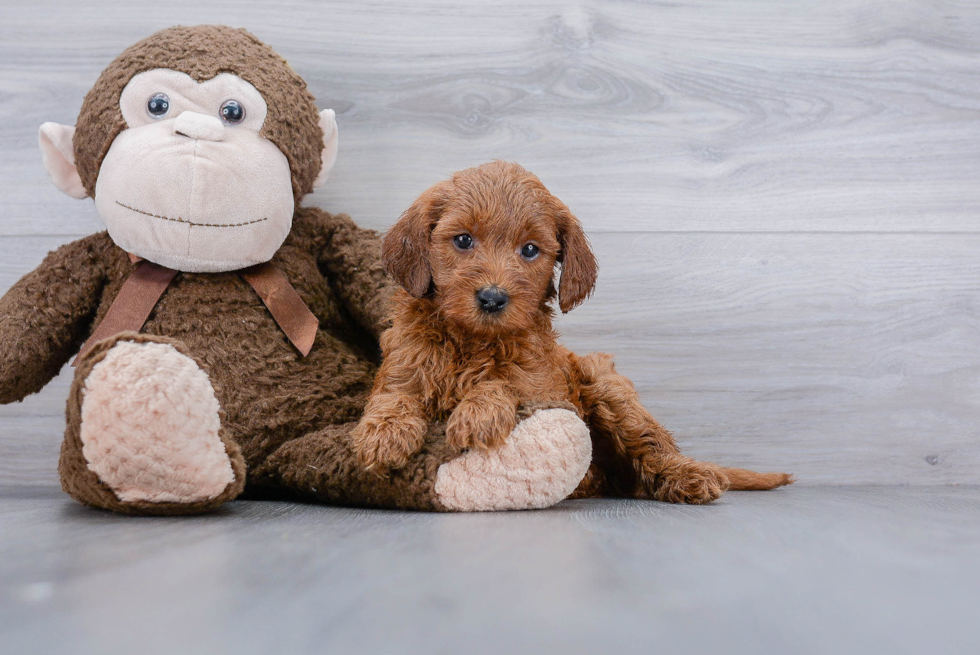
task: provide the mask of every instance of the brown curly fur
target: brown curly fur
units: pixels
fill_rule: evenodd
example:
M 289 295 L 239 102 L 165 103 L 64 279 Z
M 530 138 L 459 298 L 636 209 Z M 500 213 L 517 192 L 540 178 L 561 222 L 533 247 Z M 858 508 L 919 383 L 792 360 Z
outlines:
M 684 503 L 707 503 L 719 497 L 728 488 L 770 489 L 793 481 L 783 473 L 763 474 L 696 461 L 681 455 L 671 435 L 643 407 L 632 383 L 614 370 L 611 356 L 599 354 L 580 357 L 558 345 L 551 304 L 556 295 L 562 312 L 570 311 L 592 293 L 597 273 L 597 263 L 576 217 L 533 176 L 516 164 L 496 162 L 458 172 L 425 192 L 389 231 L 382 245 L 382 259 L 389 273 L 405 288 L 394 299 L 393 326 L 382 337 L 383 360 L 364 416 L 354 432 L 355 446 L 362 465 L 380 471 L 404 466 L 422 445 L 429 422 L 447 420 L 446 437 L 453 447 L 491 448 L 501 445 L 514 426 L 516 406 L 531 399 L 572 402 L 591 428 L 595 452 L 593 464 L 575 496 L 618 495 Z M 490 285 L 506 290 L 510 300 L 502 312 L 490 314 L 480 311 L 475 292 Z M 453 238 L 463 233 L 471 235 L 475 246 L 464 251 L 454 245 Z M 541 250 L 535 259 L 527 260 L 519 252 L 529 241 Z M 557 291 L 553 283 L 554 266 L 561 264 L 561 275 Z

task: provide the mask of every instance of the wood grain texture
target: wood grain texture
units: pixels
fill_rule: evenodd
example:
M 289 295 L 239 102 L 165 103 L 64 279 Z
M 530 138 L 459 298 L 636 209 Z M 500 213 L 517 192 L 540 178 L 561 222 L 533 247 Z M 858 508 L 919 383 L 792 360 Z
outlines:
M 453 170 L 494 158 L 521 160 L 581 213 L 590 230 L 976 231 L 980 192 L 975 177 L 980 155 L 980 12 L 974 2 L 833 0 L 817 3 L 783 3 L 758 0 L 664 3 L 604 2 L 357 2 L 100 2 L 35 2 L 0 7 L 0 137 L 5 231 L 34 234 L 85 232 L 77 215 L 61 211 L 74 203 L 53 193 L 39 165 L 35 132 L 44 119 L 73 123 L 83 96 L 104 66 L 123 48 L 155 30 L 176 23 L 222 22 L 248 27 L 279 50 L 306 79 L 321 105 L 337 109 L 343 149 L 333 180 L 313 200 L 329 208 L 356 212 L 366 225 L 386 227 L 418 192 Z
M 973 2 L 838 0 L 801 4 L 757 0 L 656 2 L 250 2 L 62 2 L 0 5 L 0 290 L 4 290 L 55 246 L 100 228 L 92 203 L 61 196 L 42 170 L 35 136 L 42 121 L 73 122 L 83 96 L 104 66 L 125 46 L 167 25 L 220 22 L 249 28 L 283 54 L 307 81 L 321 106 L 337 109 L 342 152 L 329 182 L 306 202 L 349 213 L 363 226 L 385 229 L 420 191 L 454 170 L 495 158 L 521 161 L 572 207 L 591 235 L 603 268 L 595 299 L 561 321 L 566 342 L 578 351 L 612 351 L 656 415 L 671 427 L 690 454 L 734 464 L 794 470 L 803 483 L 980 483 L 980 337 L 977 299 L 980 235 L 980 6 Z M 0 485 L 51 484 L 69 375 L 65 374 L 35 398 L 0 410 Z
M 977 483 L 980 479 L 980 441 L 976 438 L 980 397 L 980 351 L 964 352 L 961 344 L 975 342 L 980 329 L 975 288 L 980 275 L 980 235 L 903 235 L 656 233 L 626 235 L 603 233 L 592 236 L 602 273 L 594 298 L 558 321 L 566 344 L 576 352 L 604 351 L 616 354 L 619 370 L 634 380 L 647 407 L 674 432 L 688 454 L 726 464 L 794 471 L 803 484 L 868 483 L 904 484 Z M 0 472 L 31 455 L 43 459 L 28 466 L 31 471 L 54 471 L 61 431 L 24 434 L 22 420 L 30 416 L 52 417 L 45 425 L 59 425 L 71 373 L 67 370 L 56 382 L 24 403 L 0 408 L 0 416 L 22 419 L 1 428 Z M 0 285 L 11 283 L 13 270 L 24 270 L 21 256 L 0 266 Z M 57 484 L 48 474 L 37 484 Z M 30 447 L 24 439 L 41 439 Z M 59 238 L 43 240 L 53 246 Z
M 28 497 L 0 496 L 0 630 L 3 652 L 96 654 L 335 653 L 729 653 L 736 655 L 766 653 L 933 653 L 971 655 L 980 650 L 975 614 L 980 592 L 980 487 L 789 488 L 767 493 L 738 492 L 708 507 L 678 507 L 650 501 L 568 501 L 545 511 L 458 515 L 417 514 L 266 502 L 233 502 L 216 516 L 140 519 L 87 509 L 62 496 L 35 493 Z

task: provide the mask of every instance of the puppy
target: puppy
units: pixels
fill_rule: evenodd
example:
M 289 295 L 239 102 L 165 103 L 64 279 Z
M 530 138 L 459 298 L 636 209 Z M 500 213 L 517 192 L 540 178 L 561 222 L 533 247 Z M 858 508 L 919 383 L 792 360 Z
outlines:
M 382 260 L 388 272 L 403 288 L 393 300 L 393 325 L 381 338 L 383 361 L 363 417 L 354 432 L 355 449 L 361 464 L 380 473 L 404 466 L 421 447 L 431 421 L 446 421 L 446 439 L 457 448 L 493 448 L 499 446 L 515 426 L 518 404 L 534 400 L 571 402 L 589 426 L 593 442 L 593 463 L 572 498 L 610 495 L 699 504 L 715 500 L 727 489 L 769 489 L 793 482 L 790 475 L 725 468 L 682 456 L 671 435 L 644 408 L 631 381 L 616 373 L 610 355 L 577 356 L 559 345 L 552 323 L 556 295 L 561 312 L 569 312 L 591 294 L 597 277 L 597 263 L 579 223 L 564 204 L 549 193 L 536 176 L 517 165 L 498 161 L 461 171 L 423 193 L 383 238 Z M 556 264 L 562 268 L 557 290 L 553 281 Z

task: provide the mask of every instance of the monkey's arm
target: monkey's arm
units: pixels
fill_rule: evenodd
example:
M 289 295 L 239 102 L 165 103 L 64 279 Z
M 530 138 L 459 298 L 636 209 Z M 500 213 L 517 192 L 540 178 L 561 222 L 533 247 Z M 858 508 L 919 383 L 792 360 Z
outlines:
M 104 232 L 65 245 L 48 254 L 40 266 L 20 279 L 0 300 L 0 404 L 16 402 L 44 387 L 79 348 L 89 333 L 105 281 L 103 257 L 107 243 L 112 244 Z
M 332 215 L 315 208 L 303 208 L 301 212 L 311 214 L 313 226 L 319 237 L 316 241 L 319 245 L 318 262 L 335 292 L 342 301 L 353 318 L 377 339 L 391 324 L 388 314 L 389 301 L 397 285 L 385 273 L 381 264 L 380 252 L 381 242 L 377 232 L 358 227 L 346 214 Z

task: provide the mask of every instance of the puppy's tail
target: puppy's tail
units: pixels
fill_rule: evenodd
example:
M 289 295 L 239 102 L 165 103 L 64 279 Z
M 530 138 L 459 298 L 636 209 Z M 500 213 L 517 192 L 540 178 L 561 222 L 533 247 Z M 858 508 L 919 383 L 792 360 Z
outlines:
M 790 474 L 774 472 L 763 473 L 737 468 L 720 467 L 730 481 L 729 490 L 768 490 L 791 484 L 795 481 L 794 477 Z

